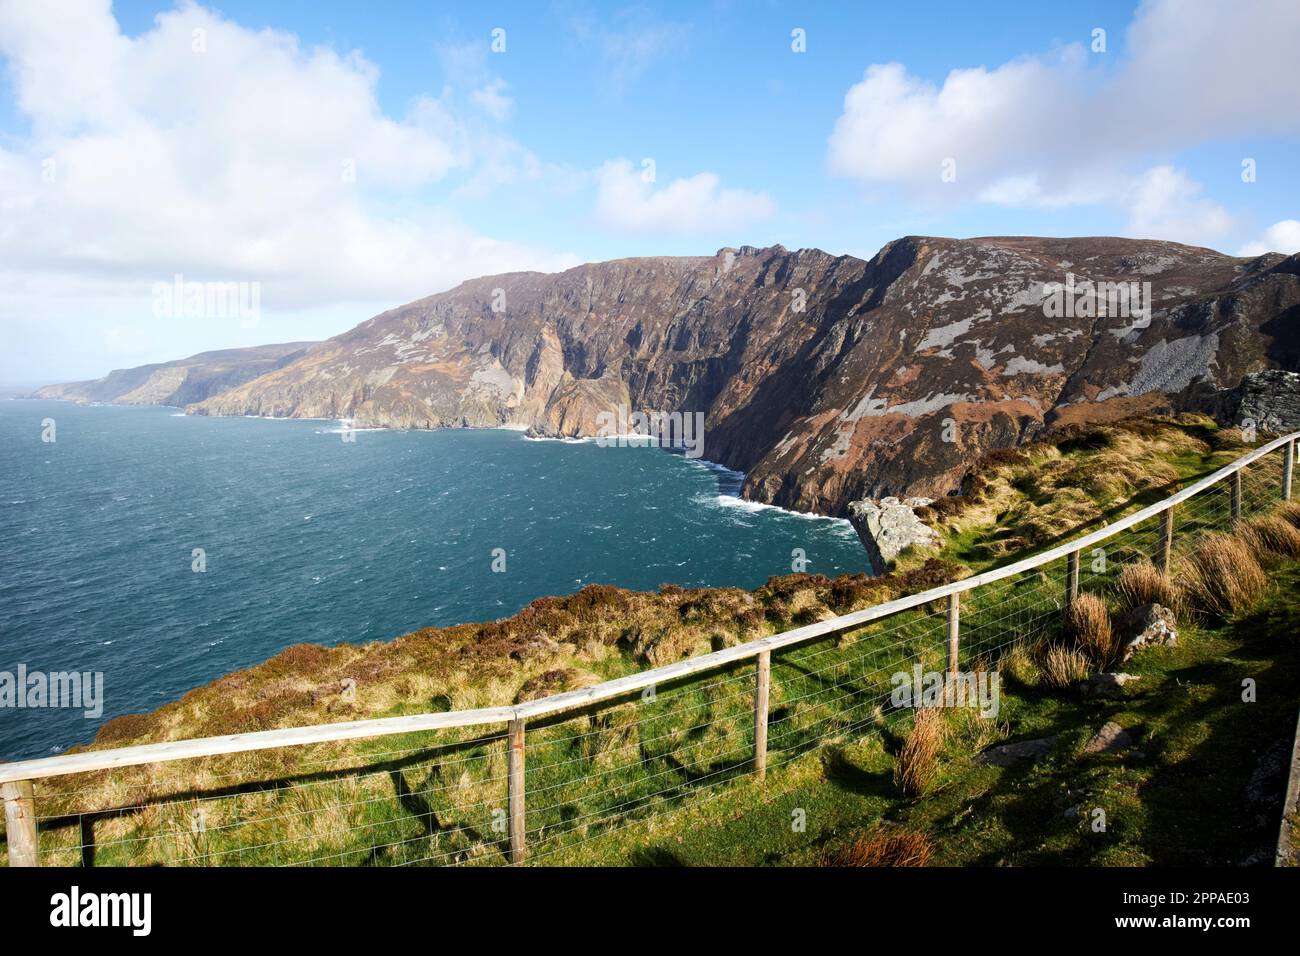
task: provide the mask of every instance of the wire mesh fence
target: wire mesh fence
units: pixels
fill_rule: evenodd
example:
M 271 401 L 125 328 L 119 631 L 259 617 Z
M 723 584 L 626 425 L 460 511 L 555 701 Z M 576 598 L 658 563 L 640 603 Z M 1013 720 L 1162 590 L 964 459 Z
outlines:
M 1073 562 L 1077 560 L 1077 591 L 1107 594 L 1127 565 L 1163 561 L 1167 531 L 1164 514 L 1155 514 L 1076 553 L 1045 556 L 1041 563 L 950 597 L 946 594 L 855 627 L 834 631 L 772 651 L 766 714 L 756 714 L 756 665 L 752 657 L 527 723 L 521 806 L 511 806 L 509 737 L 499 724 L 198 758 L 36 779 L 34 793 L 41 862 L 52 865 L 495 865 L 512 861 L 512 842 L 525 844 L 534 862 L 550 862 L 576 847 L 729 787 L 755 785 L 757 724 L 766 726 L 766 767 L 775 772 L 831 741 L 845 740 L 878 724 L 895 706 L 892 695 L 899 672 L 993 672 L 1009 649 L 1054 640 L 1073 592 Z M 1283 456 L 1269 455 L 1249 464 L 1177 505 L 1173 512 L 1174 554 L 1187 554 L 1202 539 L 1272 510 L 1280 499 Z M 950 599 L 958 602 L 959 640 L 952 642 Z M 512 841 L 512 810 L 523 819 Z

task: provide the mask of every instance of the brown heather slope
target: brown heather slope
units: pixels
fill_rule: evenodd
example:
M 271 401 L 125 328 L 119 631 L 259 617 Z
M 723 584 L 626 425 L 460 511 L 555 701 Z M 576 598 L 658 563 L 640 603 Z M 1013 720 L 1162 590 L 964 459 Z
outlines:
M 1245 372 L 1300 365 L 1300 256 L 1244 259 L 1174 243 L 1110 238 L 986 238 L 963 240 L 909 237 L 888 244 L 869 261 L 807 249 L 741 247 L 705 257 L 627 259 L 587 265 L 556 274 L 520 273 L 481 278 L 374 317 L 285 366 L 189 408 L 195 414 L 354 418 L 358 426 L 431 427 L 521 425 L 568 437 L 596 434 L 599 416 L 625 403 L 631 410 L 705 413 L 704 457 L 746 472 L 745 497 L 802 510 L 841 515 L 848 500 L 892 494 L 944 495 L 956 490 L 973 462 L 986 452 L 1028 441 L 1056 421 L 1097 421 L 1168 409 L 1200 408 L 1217 389 L 1237 386 Z M 1043 283 L 1064 281 L 1067 272 L 1094 282 L 1150 282 L 1154 309 L 1147 327 L 1129 317 L 1047 318 L 1042 307 Z M 943 441 L 948 419 L 955 423 L 956 442 Z M 807 306 L 795 311 L 801 289 Z
M 533 699 L 714 650 L 941 585 L 968 573 L 962 565 L 936 558 L 900 574 L 871 578 L 858 573 L 831 580 L 821 575 L 799 574 L 775 577 L 752 593 L 738 588 L 687 589 L 665 584 L 659 592 L 633 592 L 608 585 L 592 584 L 567 597 L 537 599 L 515 615 L 494 622 L 422 629 L 390 641 L 360 645 L 295 645 L 259 665 L 227 675 L 151 712 L 114 718 L 101 727 L 91 748 L 226 734 L 408 713 L 493 706 Z M 355 697 L 344 694 L 344 680 L 356 681 Z

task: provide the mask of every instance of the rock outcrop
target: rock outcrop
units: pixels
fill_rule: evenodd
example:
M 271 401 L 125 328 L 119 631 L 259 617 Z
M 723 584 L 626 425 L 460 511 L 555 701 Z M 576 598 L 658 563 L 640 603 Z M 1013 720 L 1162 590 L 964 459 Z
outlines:
M 1121 661 L 1128 661 L 1138 649 L 1149 646 L 1175 646 L 1177 642 L 1177 629 L 1175 615 L 1171 610 L 1159 604 L 1149 603 L 1137 607 L 1120 616 L 1115 623 L 1115 629 L 1123 648 Z
M 83 404 L 98 403 L 183 406 L 201 401 L 262 376 L 302 357 L 314 343 L 300 342 L 204 352 L 181 360 L 114 371 L 97 380 L 45 386 L 32 395 L 37 398 L 72 400 Z
M 933 503 L 931 498 L 908 498 L 903 500 L 890 496 L 877 501 L 867 499 L 849 502 L 847 506 L 847 514 L 866 550 L 873 574 L 883 574 L 902 551 L 909 547 L 937 545 L 940 536 L 917 516 L 915 509 Z
M 1245 375 L 1238 387 L 1227 390 L 1220 396 L 1215 414 L 1224 424 L 1236 426 L 1251 425 L 1259 431 L 1281 433 L 1287 433 L 1300 429 L 1300 373 L 1279 369 L 1270 369 Z
M 803 511 L 843 515 L 850 500 L 951 494 L 980 455 L 1033 438 L 1052 424 L 1115 418 L 1190 403 L 1239 384 L 1245 373 L 1300 364 L 1300 256 L 1239 258 L 1176 243 L 1108 238 L 905 238 L 889 243 L 871 260 L 782 247 L 723 249 L 713 256 L 627 259 L 581 266 L 558 274 L 518 273 L 482 278 L 374 317 L 284 366 L 189 408 L 197 414 L 352 418 L 358 426 L 432 427 L 512 424 L 564 436 L 596 436 L 619 411 L 704 414 L 704 457 L 745 473 L 744 497 Z

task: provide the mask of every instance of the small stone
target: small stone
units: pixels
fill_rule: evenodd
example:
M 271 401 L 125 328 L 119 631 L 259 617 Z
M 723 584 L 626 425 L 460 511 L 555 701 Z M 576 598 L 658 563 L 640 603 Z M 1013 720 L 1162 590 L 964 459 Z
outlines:
M 1087 753 L 1113 753 L 1127 748 L 1132 742 L 1131 735 L 1116 722 L 1110 720 L 1088 742 L 1083 750 Z
M 1092 675 L 1081 684 L 1084 695 L 1107 699 L 1122 699 L 1124 695 L 1123 688 L 1127 683 L 1141 679 L 1136 675 L 1119 672 L 1117 673 L 1101 673 Z
M 1036 762 L 1049 754 L 1055 746 L 1059 737 L 1053 736 L 990 747 L 976 756 L 975 763 L 985 765 L 1008 766 L 1019 760 L 1028 759 Z

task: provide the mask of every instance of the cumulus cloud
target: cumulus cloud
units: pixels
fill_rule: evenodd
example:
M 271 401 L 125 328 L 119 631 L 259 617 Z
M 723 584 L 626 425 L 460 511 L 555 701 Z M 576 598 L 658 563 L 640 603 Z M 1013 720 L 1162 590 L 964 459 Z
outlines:
M 1271 252 L 1281 253 L 1287 255 L 1300 253 L 1300 220 L 1290 219 L 1276 222 L 1264 232 L 1263 236 L 1248 243 L 1236 253 L 1241 256 L 1256 256 Z
M 1203 237 L 1206 241 L 1225 234 L 1232 226 L 1231 216 L 1219 204 L 1202 196 L 1202 187 L 1182 171 L 1164 164 L 1148 170 L 1137 179 L 1126 198 L 1129 211 L 1129 232 L 1136 237 L 1179 240 L 1190 236 Z
M 719 177 L 711 172 L 702 172 L 687 178 L 676 179 L 661 188 L 651 181 L 644 168 L 635 168 L 627 158 L 606 162 L 596 173 L 598 187 L 596 218 L 604 225 L 617 230 L 655 232 L 701 232 L 736 228 L 769 217 L 775 209 L 774 203 L 766 193 L 720 187 Z
M 1031 59 L 1015 61 L 991 71 L 982 68 L 954 70 L 940 88 L 909 75 L 902 63 L 873 65 L 845 97 L 844 110 L 831 135 L 829 158 L 832 171 L 867 181 L 901 181 L 919 183 L 940 183 L 945 160 L 953 160 L 958 181 L 987 182 L 1011 175 L 1014 169 L 1055 149 L 1056 141 L 1041 134 L 1060 122 L 1055 116 L 1079 99 L 1074 88 L 1083 54 L 1073 47 L 1052 63 Z
M 1195 17 L 1173 0 L 1156 0 L 1141 6 L 1128 30 L 1124 53 L 1094 54 L 1082 44 L 1070 44 L 1049 55 L 1021 58 L 993 68 L 953 69 L 939 86 L 917 78 L 898 63 L 872 65 L 849 91 L 828 143 L 828 165 L 833 172 L 868 184 L 897 183 L 929 199 L 1043 208 L 1102 203 L 1128 206 L 1131 220 L 1188 242 L 1207 239 L 1228 227 L 1225 212 L 1203 198 L 1183 173 L 1163 166 L 1149 168 L 1151 157 L 1203 142 L 1244 135 L 1285 135 L 1300 132 L 1300 102 L 1284 92 L 1300 87 L 1300 59 L 1294 55 L 1294 38 L 1300 34 L 1300 6 L 1289 0 L 1267 0 L 1245 5 L 1228 0 L 1208 0 L 1197 5 Z
M 455 110 L 449 97 L 420 99 L 401 117 L 386 116 L 375 95 L 379 71 L 359 54 L 304 47 L 289 33 L 248 29 L 192 3 L 158 16 L 152 27 L 134 38 L 122 35 L 106 0 L 69 0 L 56 17 L 38 4 L 0 2 L 0 46 L 17 104 L 31 130 L 0 153 L 0 319 L 66 309 L 84 295 L 82 310 L 114 296 L 134 302 L 178 271 L 199 281 L 260 281 L 264 309 L 303 309 L 346 301 L 395 304 L 477 275 L 511 270 L 564 268 L 574 259 L 477 234 L 443 206 L 419 198 L 481 167 L 484 139 Z M 500 119 L 510 112 L 505 86 L 486 84 L 472 98 L 480 109 Z

